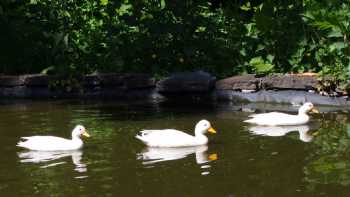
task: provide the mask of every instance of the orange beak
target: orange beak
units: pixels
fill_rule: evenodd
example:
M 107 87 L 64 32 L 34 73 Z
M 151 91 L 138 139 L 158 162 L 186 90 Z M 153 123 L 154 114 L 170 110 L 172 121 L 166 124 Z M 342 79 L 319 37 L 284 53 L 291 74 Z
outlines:
M 208 157 L 209 161 L 214 161 L 218 159 L 218 156 L 215 152 L 214 154 L 210 154 Z
M 217 133 L 215 129 L 211 127 L 208 129 L 208 132 L 215 134 Z
M 82 133 L 82 135 L 89 138 L 91 136 L 85 131 L 86 132 Z
M 319 113 L 320 113 L 316 108 L 312 108 L 310 112 L 318 114 Z

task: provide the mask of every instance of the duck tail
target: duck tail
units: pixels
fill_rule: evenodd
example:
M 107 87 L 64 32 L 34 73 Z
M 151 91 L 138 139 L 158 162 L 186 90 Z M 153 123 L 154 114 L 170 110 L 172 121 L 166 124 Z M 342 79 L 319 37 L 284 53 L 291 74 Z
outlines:
M 19 141 L 16 145 L 18 147 L 24 147 L 24 142 L 23 141 Z
M 141 131 L 134 137 L 144 142 L 144 135 L 143 131 Z
M 29 137 L 21 137 L 20 140 L 16 145 L 16 146 L 21 147 L 25 147 L 26 146 L 26 142 L 31 138 Z
M 147 140 L 147 136 L 148 132 L 147 130 L 143 130 L 139 132 L 135 137 L 141 141 L 146 144 L 148 144 Z
M 247 119 L 249 120 L 245 120 L 242 122 L 249 123 L 254 123 L 254 120 L 252 119 Z
M 137 134 L 136 136 L 135 134 L 135 138 L 140 139 L 138 140 L 142 140 L 142 136 Z

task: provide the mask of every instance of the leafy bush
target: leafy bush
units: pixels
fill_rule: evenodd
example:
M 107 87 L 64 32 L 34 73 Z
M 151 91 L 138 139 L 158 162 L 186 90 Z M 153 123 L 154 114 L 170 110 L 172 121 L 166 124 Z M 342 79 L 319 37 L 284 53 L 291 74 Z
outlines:
M 191 0 L 181 1 L 150 0 L 132 1 L 126 0 L 116 1 L 102 0 L 96 1 L 80 0 L 55 1 L 47 0 L 28 0 L 24 1 L 4 0 L 0 5 L 0 39 L 5 44 L 0 46 L 0 72 L 11 73 L 39 72 L 43 70 L 47 72 L 73 75 L 96 72 L 148 72 L 160 77 L 171 72 L 204 69 L 220 77 L 242 73 L 301 72 L 310 71 L 333 76 L 340 81 L 346 81 L 349 76 L 349 17 L 350 9 L 348 4 L 340 0 L 324 1 L 311 0 L 298 2 L 290 0 L 277 2 L 272 0 L 250 1 L 213 1 L 215 4 L 203 0 L 195 1 Z

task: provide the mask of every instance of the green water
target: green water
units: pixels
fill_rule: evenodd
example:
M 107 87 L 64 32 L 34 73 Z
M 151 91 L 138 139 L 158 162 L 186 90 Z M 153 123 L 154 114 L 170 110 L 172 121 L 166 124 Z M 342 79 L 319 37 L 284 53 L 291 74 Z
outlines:
M 0 103 L 0 153 L 1 157 L 0 168 L 0 196 L 173 196 L 226 196 L 230 197 L 251 196 L 257 197 L 288 196 L 348 196 L 350 189 L 350 128 L 348 112 L 330 108 L 321 109 L 324 113 L 313 116 L 313 121 L 305 128 L 289 128 L 294 131 L 282 136 L 283 132 L 287 133 L 288 127 L 279 132 L 269 128 L 253 128 L 241 122 L 254 111 L 261 112 L 276 108 L 295 111 L 297 107 L 269 105 L 247 106 L 227 104 L 185 103 L 158 103 L 95 101 L 13 101 Z M 151 129 L 174 128 L 191 132 L 196 122 L 204 118 L 210 120 L 214 128 L 219 132 L 215 135 L 208 134 L 210 141 L 209 145 L 194 148 L 172 149 L 147 149 L 133 137 L 140 129 Z M 86 139 L 84 148 L 80 151 L 48 153 L 28 151 L 15 146 L 20 136 L 43 135 L 70 136 L 70 132 L 76 124 L 83 124 L 89 131 L 93 138 Z M 271 131 L 263 136 L 254 134 L 250 130 L 261 132 Z

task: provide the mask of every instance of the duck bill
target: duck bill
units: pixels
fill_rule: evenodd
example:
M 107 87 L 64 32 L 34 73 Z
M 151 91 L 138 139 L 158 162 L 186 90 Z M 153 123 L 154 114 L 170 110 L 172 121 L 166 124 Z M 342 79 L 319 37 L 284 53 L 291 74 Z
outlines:
M 208 157 L 209 162 L 210 161 L 214 161 L 218 159 L 218 156 L 215 152 L 214 154 L 210 154 Z
M 316 114 L 320 113 L 316 108 L 312 108 L 311 111 L 312 113 L 316 113 Z
M 85 131 L 86 132 L 82 133 L 83 136 L 89 138 L 91 136 Z
M 215 129 L 211 127 L 208 129 L 209 134 L 210 133 L 216 134 L 217 133 Z

